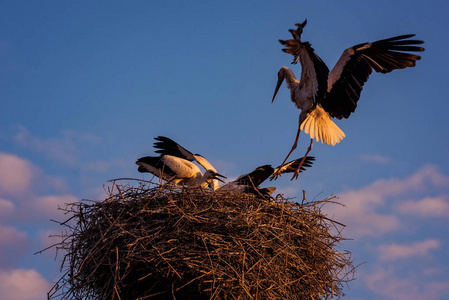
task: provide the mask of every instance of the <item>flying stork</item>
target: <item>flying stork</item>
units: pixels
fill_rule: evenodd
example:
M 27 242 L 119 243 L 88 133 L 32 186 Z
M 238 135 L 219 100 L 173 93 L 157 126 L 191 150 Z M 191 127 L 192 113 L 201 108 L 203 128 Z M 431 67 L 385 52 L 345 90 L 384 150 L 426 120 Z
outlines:
M 301 67 L 301 77 L 299 81 L 289 67 L 282 67 L 278 73 L 278 80 L 272 100 L 273 102 L 284 78 L 291 93 L 291 100 L 301 112 L 299 116 L 299 124 L 295 141 L 282 166 L 297 146 L 299 135 L 301 130 L 310 135 L 311 140 L 305 156 L 311 151 L 314 137 L 317 141 L 333 146 L 341 141 L 345 136 L 342 130 L 329 118 L 334 117 L 338 119 L 347 118 L 354 112 L 364 84 L 368 79 L 373 70 L 380 73 L 388 73 L 394 70 L 409 67 L 413 67 L 420 56 L 405 52 L 423 52 L 424 48 L 416 45 L 423 44 L 423 41 L 411 39 L 415 34 L 402 35 L 367 43 L 358 44 L 345 50 L 330 73 L 327 66 L 315 52 L 310 43 L 301 41 L 301 34 L 308 20 L 296 25 L 297 30 L 289 29 L 294 39 L 278 41 L 286 47 L 282 51 L 294 55 L 292 64 L 296 64 L 299 60 Z M 291 179 L 298 178 L 300 164 Z M 281 174 L 279 170 L 273 175 L 277 176 Z
M 159 149 L 154 152 L 164 155 L 169 155 L 181 158 L 187 160 L 191 162 L 195 161 L 201 165 L 206 171 L 210 170 L 217 173 L 217 171 L 202 155 L 198 154 L 194 154 L 189 151 L 171 139 L 163 136 L 159 136 L 154 138 L 157 142 L 154 143 L 154 148 Z M 219 184 L 217 179 L 213 179 L 211 183 L 213 190 L 219 189 Z
M 198 166 L 187 160 L 175 156 L 167 155 L 163 155 L 156 157 L 147 156 L 138 159 L 136 162 L 139 172 L 149 172 L 162 179 L 168 181 L 173 181 L 176 185 L 199 186 L 205 188 L 209 186 L 215 191 L 214 185 L 210 182 L 214 180 L 224 181 L 219 177 L 226 178 L 225 176 L 221 175 L 214 171 L 209 169 L 202 173 Z
M 260 166 L 251 172 L 247 174 L 242 175 L 235 180 L 231 182 L 227 183 L 218 189 L 218 191 L 223 191 L 232 190 L 241 193 L 249 193 L 257 195 L 265 196 L 269 196 L 275 191 L 276 187 L 260 188 L 259 185 L 261 184 L 267 179 L 271 176 L 270 181 L 277 178 L 272 175 L 277 171 L 281 173 L 292 173 L 296 171 L 299 166 L 299 172 L 304 171 L 306 167 L 311 167 L 316 157 L 309 156 L 308 157 L 302 158 L 297 159 L 278 167 L 275 169 L 270 165 L 266 165 Z M 302 167 L 298 165 L 302 162 Z

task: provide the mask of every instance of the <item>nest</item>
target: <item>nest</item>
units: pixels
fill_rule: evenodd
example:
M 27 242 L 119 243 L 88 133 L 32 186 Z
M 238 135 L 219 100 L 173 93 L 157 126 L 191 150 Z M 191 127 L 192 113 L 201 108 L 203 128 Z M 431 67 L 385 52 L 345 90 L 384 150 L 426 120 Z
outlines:
M 330 219 L 321 213 L 322 204 L 335 203 L 331 197 L 321 201 L 309 202 L 304 198 L 302 203 L 295 203 L 279 195 L 270 199 L 232 192 L 211 192 L 198 188 L 183 188 L 140 181 L 137 187 L 114 180 L 109 196 L 103 202 L 85 201 L 68 204 L 62 210 L 71 217 L 60 225 L 65 227 L 61 242 L 52 247 L 65 252 L 61 268 L 63 275 L 48 294 L 49 299 L 60 297 L 67 299 L 329 299 L 343 296 L 343 284 L 350 280 L 354 270 L 350 254 L 337 249 L 342 240 L 341 229 L 344 225 Z

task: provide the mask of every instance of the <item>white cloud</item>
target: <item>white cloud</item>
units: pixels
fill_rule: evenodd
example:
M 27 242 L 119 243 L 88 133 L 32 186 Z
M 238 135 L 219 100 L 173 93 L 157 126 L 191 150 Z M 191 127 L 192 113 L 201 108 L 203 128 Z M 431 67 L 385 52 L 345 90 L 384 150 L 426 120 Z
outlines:
M 11 270 L 0 270 L 0 299 L 5 300 L 30 300 L 47 299 L 47 293 L 51 287 L 50 283 L 43 278 L 36 270 L 30 269 L 13 269 Z
M 4 197 L 0 199 L 0 267 L 13 266 L 20 260 L 22 256 L 31 251 L 30 248 L 34 237 L 30 237 L 20 228 L 29 228 L 29 225 L 36 226 L 36 221 L 44 221 L 49 224 L 49 218 L 58 219 L 65 218 L 62 211 L 58 210 L 58 206 L 65 207 L 65 203 L 72 203 L 80 200 L 67 192 L 67 188 L 64 181 L 59 179 L 47 176 L 37 167 L 30 162 L 15 155 L 0 153 L 0 193 L 4 194 L 8 194 L 8 198 Z M 49 192 L 54 193 L 51 195 L 41 195 Z
M 2 246 L 6 246 L 10 247 L 14 245 L 19 245 L 23 244 L 23 242 L 27 240 L 26 234 L 25 233 L 20 231 L 13 227 L 1 225 L 0 223 L 0 247 Z
M 341 222 L 347 226 L 345 230 L 347 236 L 355 237 L 368 236 L 378 236 L 396 230 L 400 227 L 400 222 L 398 218 L 391 214 L 381 213 L 377 212 L 377 208 L 384 206 L 385 202 L 384 196 L 368 187 L 358 190 L 345 192 L 339 195 L 338 201 L 346 206 L 324 206 L 323 210 L 335 220 Z
M 69 188 L 65 179 L 61 177 L 50 176 L 46 174 L 44 174 L 40 169 L 35 176 L 39 176 L 38 185 L 34 187 L 39 188 L 40 191 L 46 191 L 51 190 L 55 192 L 62 193 L 66 193 L 70 189 Z
M 379 295 L 384 299 L 405 300 L 419 300 L 423 299 L 430 300 L 434 300 L 445 299 L 445 295 L 449 292 L 449 281 L 427 281 L 429 280 L 419 274 L 405 278 L 399 278 L 392 272 L 382 269 L 377 269 L 376 271 L 365 274 L 364 279 L 365 283 L 370 290 Z
M 15 208 L 13 202 L 3 199 L 0 198 L 0 217 L 5 217 L 11 215 Z
M 48 157 L 59 160 L 72 165 L 76 162 L 76 151 L 75 147 L 72 142 L 68 139 L 64 138 L 59 138 L 42 139 L 32 136 L 26 128 L 22 126 L 19 127 L 19 132 L 15 135 L 14 140 L 19 144 L 28 148 L 39 151 L 45 153 Z
M 38 240 L 40 245 L 40 249 L 45 249 L 57 243 L 58 243 L 62 242 L 63 236 L 62 238 L 63 233 L 62 229 L 60 230 L 52 229 L 50 230 L 40 230 L 38 233 Z M 49 250 L 42 252 L 43 254 L 51 252 L 53 252 Z M 54 252 L 49 254 L 54 255 Z M 57 249 L 52 249 L 55 250 Z
M 79 199 L 72 195 L 48 195 L 46 196 L 42 196 L 38 197 L 33 201 L 32 206 L 34 207 L 33 212 L 39 212 L 40 216 L 44 215 L 49 216 L 61 216 L 62 212 L 58 209 L 59 207 L 64 208 L 66 203 L 73 203 L 79 201 Z
M 366 188 L 370 190 L 378 192 L 378 194 L 384 197 L 387 196 L 394 196 L 405 192 L 412 191 L 421 191 L 426 189 L 426 186 L 430 185 L 436 187 L 447 187 L 449 184 L 449 177 L 441 173 L 436 166 L 432 165 L 427 165 L 422 168 L 410 176 L 402 179 L 393 178 L 388 180 L 382 179 L 376 181 Z
M 347 225 L 347 232 L 351 237 L 372 236 L 380 236 L 384 234 L 398 230 L 401 225 L 400 219 L 393 210 L 388 210 L 390 203 L 401 201 L 401 199 L 411 193 L 422 192 L 427 192 L 431 187 L 433 191 L 437 187 L 447 188 L 449 185 L 449 177 L 441 173 L 436 166 L 429 165 L 424 167 L 407 177 L 403 178 L 381 179 L 377 180 L 366 186 L 356 190 L 349 190 L 339 194 L 339 201 L 347 207 L 340 207 L 324 208 L 326 213 L 331 215 L 334 219 Z
M 52 215 L 57 209 L 59 204 L 61 206 L 66 203 L 70 203 L 80 200 L 72 195 L 68 194 L 68 188 L 66 182 L 62 179 L 46 175 L 29 161 L 14 155 L 0 152 L 0 194 L 6 194 L 11 195 L 12 201 L 0 197 L 0 216 L 6 217 L 11 216 L 12 212 L 16 213 L 16 217 L 21 216 L 33 216 Z M 52 191 L 56 195 L 43 196 L 39 196 L 40 193 Z
M 68 187 L 64 179 L 51 176 L 44 174 L 41 169 L 28 160 L 17 156 L 13 154 L 3 153 L 0 152 L 0 195 L 8 195 L 15 200 L 22 202 L 30 201 L 31 194 L 41 191 L 50 189 L 56 192 L 67 192 Z M 11 206 L 8 201 L 0 198 L 0 208 L 6 208 Z M 2 210 L 0 209 L 0 215 L 2 215 Z
M 28 250 L 28 246 L 29 242 L 27 235 L 23 232 L 13 227 L 0 224 L 0 265 L 11 265 L 18 260 L 20 256 Z
M 398 205 L 397 209 L 400 213 L 422 217 L 440 217 L 449 218 L 449 195 L 442 195 L 435 197 L 426 197 L 418 201 L 407 201 L 402 203 Z
M 441 247 L 441 243 L 437 240 L 433 239 L 429 239 L 421 242 L 417 242 L 409 244 L 396 244 L 382 245 L 378 246 L 379 258 L 382 261 L 391 261 L 399 259 L 422 257 L 428 256 L 430 251 L 437 249 Z
M 84 198 L 86 199 L 93 200 L 97 200 L 102 201 L 109 196 L 108 188 L 109 190 L 113 184 L 109 183 L 110 182 L 107 183 L 100 187 L 100 186 L 90 189 L 85 192 Z
M 11 154 L 1 153 L 0 151 L 0 193 L 9 194 L 22 194 L 29 189 L 33 176 L 33 170 L 31 162 L 28 161 Z

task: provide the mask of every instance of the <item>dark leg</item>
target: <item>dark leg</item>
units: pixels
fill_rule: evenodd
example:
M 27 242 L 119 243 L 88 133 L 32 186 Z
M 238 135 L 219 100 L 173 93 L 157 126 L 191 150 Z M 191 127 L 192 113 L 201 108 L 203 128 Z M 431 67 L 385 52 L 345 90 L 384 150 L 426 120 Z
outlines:
M 280 171 L 291 154 L 297 147 L 297 145 L 300 133 L 301 131 L 299 126 L 298 129 L 295 141 L 290 151 L 287 156 L 282 163 L 276 172 L 272 175 L 271 179 L 275 179 L 279 176 L 281 176 L 281 172 Z
M 307 156 L 312 149 L 313 147 L 313 139 L 311 139 L 311 141 L 307 151 L 300 163 L 295 172 L 291 180 L 296 179 L 298 178 L 301 166 L 302 166 Z

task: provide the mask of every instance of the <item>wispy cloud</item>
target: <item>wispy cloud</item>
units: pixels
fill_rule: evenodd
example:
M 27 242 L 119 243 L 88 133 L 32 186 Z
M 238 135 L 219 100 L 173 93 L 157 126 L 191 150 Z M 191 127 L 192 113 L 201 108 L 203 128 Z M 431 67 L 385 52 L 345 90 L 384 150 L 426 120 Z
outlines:
M 361 156 L 361 159 L 368 162 L 373 162 L 379 164 L 386 164 L 390 162 L 390 158 L 381 155 L 375 154 L 365 154 Z
M 400 259 L 405 259 L 409 258 L 422 257 L 428 256 L 431 250 L 439 249 L 441 247 L 441 243 L 437 240 L 433 239 L 429 239 L 424 241 L 406 244 L 394 244 L 382 245 L 378 246 L 379 259 L 382 261 L 392 261 Z
M 439 281 L 427 281 L 425 277 L 420 274 L 402 278 L 397 276 L 391 271 L 379 268 L 364 277 L 365 283 L 370 290 L 379 295 L 384 299 L 405 300 L 422 300 L 420 299 L 433 300 L 444 299 L 444 297 L 449 291 L 449 281 L 444 279 Z
M 65 232 L 63 228 L 56 229 L 44 230 L 39 230 L 39 231 L 36 237 L 36 240 L 38 244 L 35 248 L 40 250 L 47 249 L 39 253 L 39 257 L 41 255 L 45 256 L 43 260 L 51 260 L 49 264 L 53 263 L 56 266 L 60 266 L 62 262 L 53 258 L 57 257 L 61 257 L 65 254 L 51 246 L 53 246 L 64 241 L 66 242 L 70 242 L 70 238 L 67 237 Z
M 28 129 L 23 126 L 19 126 L 18 131 L 14 137 L 14 141 L 20 145 L 45 154 L 49 158 L 63 162 L 72 165 L 76 164 L 79 160 L 79 155 L 80 149 L 77 145 L 87 142 L 92 143 L 98 143 L 102 139 L 92 134 L 73 131 L 63 131 L 61 137 L 46 138 L 42 138 L 34 136 L 30 133 Z
M 26 233 L 17 229 L 17 228 L 0 224 L 0 267 L 5 266 L 9 266 L 13 265 L 14 261 L 20 257 L 27 250 L 30 243 L 29 239 Z
M 128 162 L 123 159 L 114 159 L 110 160 L 97 161 L 89 162 L 85 162 L 84 167 L 86 170 L 100 172 L 105 172 L 111 169 L 112 168 L 119 167 L 123 169 L 124 169 L 128 168 L 131 163 L 132 162 Z
M 18 157 L 14 155 L 0 152 L 0 194 L 23 194 L 24 191 L 28 190 L 31 185 L 31 181 L 33 176 L 33 168 L 31 163 L 27 160 Z
M 40 196 L 36 198 L 32 205 L 33 207 L 33 211 L 39 213 L 40 216 L 60 216 L 61 212 L 57 208 L 64 208 L 65 204 L 72 203 L 79 201 L 79 199 L 72 195 L 48 195 L 46 196 Z
M 47 175 L 38 167 L 28 160 L 12 154 L 4 153 L 0 153 L 0 195 L 4 197 L 4 198 L 0 198 L 0 208 L 3 208 L 1 214 L 5 213 L 5 210 L 10 210 L 15 207 L 14 203 L 21 203 L 23 204 L 29 202 L 28 205 L 32 207 L 35 202 L 36 194 L 42 192 L 42 190 L 50 190 L 57 193 L 63 192 L 67 192 L 68 188 L 66 183 L 63 179 Z M 14 200 L 6 200 L 5 198 L 11 198 Z
M 12 214 L 15 208 L 14 203 L 11 201 L 5 199 L 1 199 L 0 197 L 0 217 L 5 217 Z
M 15 245 L 19 245 L 19 246 L 23 244 L 23 242 L 27 240 L 27 235 L 24 233 L 13 227 L 8 226 L 4 226 L 0 224 L 0 246 L 8 246 L 10 247 Z
M 43 276 L 33 269 L 21 269 L 1 270 L 0 268 L 0 299 L 9 300 L 34 300 L 41 299 L 49 290 L 51 286 L 49 282 L 44 279 Z
M 33 135 L 28 129 L 23 126 L 18 126 L 17 131 L 13 138 L 16 143 L 31 150 L 42 154 L 49 159 L 64 164 L 64 168 L 74 168 L 89 171 L 106 172 L 114 168 L 127 169 L 130 163 L 122 159 L 94 160 L 85 159 L 87 153 L 87 149 L 93 145 L 102 143 L 102 138 L 90 133 L 73 131 L 69 130 L 62 131 L 60 135 L 56 137 L 44 138 Z
M 407 177 L 403 178 L 381 179 L 374 182 L 374 183 L 367 187 L 369 190 L 373 190 L 378 191 L 379 195 L 386 196 L 393 196 L 397 195 L 402 194 L 409 191 L 422 191 L 427 189 L 425 188 L 429 186 L 438 187 L 447 187 L 449 184 L 449 177 L 441 173 L 437 166 L 433 165 L 427 165 L 417 171 L 411 175 Z
M 65 185 L 64 181 L 48 176 L 30 161 L 14 155 L 5 153 L 0 153 L 0 264 L 0 268 L 10 267 L 15 265 L 22 255 L 29 251 L 34 237 L 29 235 L 22 230 L 31 225 L 36 227 L 36 221 L 43 221 L 48 222 L 49 217 L 61 216 L 62 213 L 58 210 L 58 206 L 64 207 L 66 203 L 78 201 L 79 199 L 68 193 L 61 193 Z M 0 299 L 7 299 L 2 297 L 0 295 Z
M 422 217 L 438 217 L 449 218 L 449 195 L 442 195 L 434 197 L 426 197 L 420 200 L 416 201 L 406 201 L 398 205 L 397 209 L 400 213 Z
M 435 257 L 441 257 L 445 242 L 428 235 L 417 234 L 409 224 L 417 221 L 416 217 L 447 217 L 447 209 L 449 185 L 449 176 L 443 174 L 436 165 L 427 165 L 407 176 L 396 178 L 382 178 L 357 189 L 347 190 L 339 194 L 339 201 L 347 206 L 346 208 L 335 206 L 325 211 L 334 219 L 348 225 L 345 229 L 345 236 L 357 238 L 369 237 L 369 243 L 378 243 L 374 248 L 375 257 L 372 270 L 360 272 L 358 276 L 368 289 L 378 295 L 379 299 L 410 300 L 426 299 L 431 300 L 443 299 L 449 291 L 449 281 L 440 279 L 439 274 L 447 274 L 447 268 L 434 264 Z M 382 243 L 384 236 L 388 234 L 388 238 L 394 238 L 399 231 L 401 242 Z M 413 273 L 405 272 L 403 267 L 416 262 L 423 262 L 415 265 Z M 413 242 L 407 241 L 407 234 L 413 234 Z M 416 241 L 418 235 L 422 240 Z M 428 264 L 422 261 L 428 259 Z M 427 196 L 436 194 L 440 196 Z
M 341 203 L 345 204 L 347 207 L 336 207 L 329 211 L 328 213 L 347 225 L 349 233 L 355 237 L 370 236 L 380 236 L 384 234 L 396 231 L 400 228 L 401 223 L 396 211 L 391 208 L 393 202 L 400 203 L 414 193 L 425 193 L 430 189 L 434 189 L 438 187 L 443 189 L 449 187 L 449 177 L 441 173 L 437 167 L 432 165 L 428 165 L 420 169 L 408 177 L 403 178 L 381 179 L 377 180 L 366 186 L 355 190 L 348 190 L 338 194 Z
M 400 226 L 400 222 L 398 217 L 392 214 L 378 212 L 378 209 L 383 207 L 385 204 L 385 198 L 380 191 L 374 190 L 370 186 L 357 190 L 345 192 L 339 195 L 339 201 L 346 206 L 332 206 L 332 208 L 324 206 L 324 211 L 335 219 L 347 225 L 346 234 L 352 237 L 375 236 L 380 236 L 386 233 L 397 230 Z

